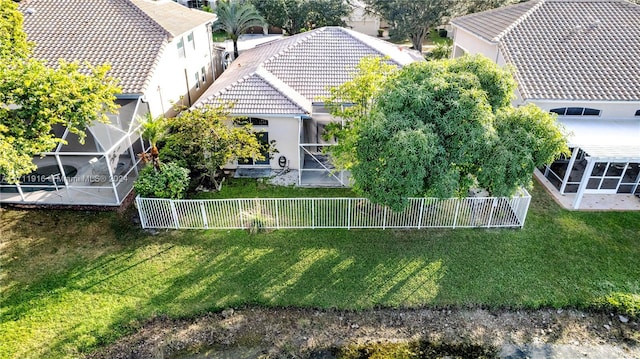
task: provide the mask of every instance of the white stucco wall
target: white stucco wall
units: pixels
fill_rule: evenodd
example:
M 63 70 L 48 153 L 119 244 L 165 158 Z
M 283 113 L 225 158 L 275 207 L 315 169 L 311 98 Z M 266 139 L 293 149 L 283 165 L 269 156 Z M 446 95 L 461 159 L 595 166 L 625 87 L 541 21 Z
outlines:
M 539 100 L 527 100 L 523 103 L 533 103 L 545 110 L 550 110 L 555 108 L 570 107 L 581 107 L 597 109 L 601 110 L 601 116 L 583 116 L 586 118 L 598 118 L 604 120 L 617 120 L 632 119 L 639 120 L 640 117 L 634 116 L 636 111 L 640 109 L 640 101 L 634 102 L 618 102 L 596 101 L 561 101 Z M 581 116 L 565 116 L 569 118 L 578 118 Z
M 152 116 L 164 115 L 169 117 L 174 115 L 173 104 L 178 103 L 190 107 L 189 96 L 192 104 L 213 81 L 213 77 L 211 65 L 211 47 L 208 26 L 202 25 L 192 30 L 177 36 L 165 45 L 162 56 L 157 65 L 146 91 L 145 96 L 149 104 Z M 181 38 L 184 42 L 185 58 L 180 57 L 177 45 Z M 192 31 L 194 36 L 195 49 L 188 40 L 188 36 Z M 207 74 L 205 84 L 202 83 L 201 74 L 203 66 Z M 196 90 L 196 72 L 200 78 L 200 88 Z
M 454 31 L 454 35 L 453 39 L 454 43 L 453 57 L 458 57 L 465 53 L 472 55 L 481 54 L 487 57 L 493 61 L 499 63 L 498 50 L 497 44 L 489 42 L 474 35 L 466 30 L 454 25 L 453 27 Z

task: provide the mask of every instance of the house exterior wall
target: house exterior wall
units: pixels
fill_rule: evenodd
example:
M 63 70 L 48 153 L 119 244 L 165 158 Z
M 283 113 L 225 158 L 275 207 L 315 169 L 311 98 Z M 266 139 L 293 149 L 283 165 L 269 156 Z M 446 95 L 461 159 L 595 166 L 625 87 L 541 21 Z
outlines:
M 378 30 L 381 26 L 381 22 L 379 17 L 374 16 L 367 14 L 364 7 L 356 6 L 353 10 L 349 17 L 345 21 L 347 26 L 355 31 L 366 34 L 372 36 L 378 36 Z
M 262 131 L 267 132 L 269 141 L 275 141 L 275 146 L 278 152 L 273 154 L 268 166 L 273 169 L 280 169 L 278 162 L 279 156 L 285 156 L 287 160 L 290 169 L 299 169 L 298 155 L 299 151 L 298 145 L 299 133 L 299 121 L 297 117 L 289 116 L 270 116 L 248 115 L 248 117 L 263 119 L 268 121 L 268 126 L 253 126 L 256 131 Z M 230 169 L 235 169 L 239 167 L 267 166 L 268 165 L 245 165 L 236 161 L 228 164 L 225 168 Z
M 188 107 L 204 92 L 213 81 L 211 43 L 209 31 L 209 25 L 202 25 L 176 37 L 166 44 L 145 94 L 146 99 L 148 102 L 152 116 L 164 115 L 168 117 L 175 115 L 173 105 L 178 104 Z M 182 40 L 185 57 L 180 56 L 178 45 Z M 206 77 L 203 84 L 202 80 L 202 68 L 205 69 Z M 193 43 L 189 39 L 189 35 L 193 32 Z M 199 78 L 196 80 L 196 73 Z
M 459 57 L 466 53 L 471 54 L 469 55 L 481 54 L 487 57 L 493 61 L 500 64 L 499 60 L 497 44 L 486 41 L 459 27 L 454 26 L 454 48 L 452 52 L 453 57 Z M 502 59 L 503 63 L 504 59 Z
M 596 117 L 605 120 L 621 120 L 625 119 L 634 120 L 639 120 L 640 116 L 635 116 L 636 111 L 640 110 L 640 102 L 622 102 L 600 101 L 577 101 L 525 100 L 524 103 L 533 103 L 547 111 L 555 108 L 570 107 L 581 107 L 597 109 L 601 110 L 601 115 Z M 578 116 L 568 116 L 567 117 L 575 118 Z

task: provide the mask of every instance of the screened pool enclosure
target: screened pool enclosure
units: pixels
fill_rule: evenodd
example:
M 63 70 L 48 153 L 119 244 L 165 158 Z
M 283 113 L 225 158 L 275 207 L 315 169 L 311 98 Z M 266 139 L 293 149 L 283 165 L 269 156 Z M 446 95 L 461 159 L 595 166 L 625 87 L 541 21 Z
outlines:
M 131 191 L 141 165 L 137 155 L 150 147 L 142 138 L 139 131 L 140 121 L 148 111 L 148 106 L 139 98 L 135 99 L 120 99 L 116 102 L 120 107 L 117 115 L 109 115 L 110 124 L 96 123 L 87 129 L 84 143 L 80 143 L 78 136 L 69 132 L 64 126 L 56 126 L 53 130 L 55 135 L 65 140 L 67 144 L 60 144 L 53 150 L 33 159 L 38 168 L 30 174 L 21 177 L 18 184 L 9 184 L 3 178 L 0 182 L 0 202 L 7 203 L 57 205 L 84 205 L 119 206 Z

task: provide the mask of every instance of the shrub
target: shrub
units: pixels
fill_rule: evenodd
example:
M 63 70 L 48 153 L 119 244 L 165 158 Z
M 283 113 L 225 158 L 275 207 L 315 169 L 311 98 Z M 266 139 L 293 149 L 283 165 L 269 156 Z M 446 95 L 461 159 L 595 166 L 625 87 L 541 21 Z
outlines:
M 427 55 L 429 60 L 437 60 L 450 58 L 452 50 L 452 46 L 447 44 L 437 44 L 429 54 Z
M 175 199 L 184 198 L 189 182 L 189 170 L 171 162 L 166 164 L 160 164 L 160 171 L 156 171 L 153 166 L 146 166 L 140 173 L 138 178 L 134 184 L 134 188 L 137 194 L 143 197 L 168 198 Z

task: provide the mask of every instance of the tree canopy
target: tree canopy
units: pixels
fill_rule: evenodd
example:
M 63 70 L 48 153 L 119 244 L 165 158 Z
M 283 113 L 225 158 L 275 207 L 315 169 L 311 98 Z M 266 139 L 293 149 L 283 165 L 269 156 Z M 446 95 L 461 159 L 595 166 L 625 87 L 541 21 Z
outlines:
M 199 181 L 211 181 L 215 186 L 219 170 L 230 161 L 246 158 L 261 160 L 265 159 L 264 153 L 276 151 L 273 144 L 262 144 L 259 139 L 251 124 L 241 119 L 235 119 L 233 127 L 229 125 L 229 105 L 207 105 L 183 112 L 177 117 L 169 120 L 170 134 L 165 137 L 165 146 L 161 149 L 160 153 L 163 160 L 172 161 L 190 169 L 192 178 Z
M 95 120 L 108 121 L 106 113 L 116 111 L 115 94 L 119 92 L 114 79 L 107 76 L 109 65 L 93 66 L 88 64 L 70 63 L 61 60 L 56 68 L 49 67 L 43 62 L 29 57 L 30 53 L 30 46 L 22 29 L 22 16 L 14 2 L 9 0 L 0 0 L 0 171 L 8 182 L 16 183 L 22 175 L 26 175 L 37 168 L 32 161 L 32 157 L 51 150 L 62 141 L 52 133 L 52 127 L 57 124 L 64 126 L 83 140 L 85 136 L 85 129 Z
M 371 10 L 387 21 L 390 27 L 389 33 L 391 38 L 395 40 L 402 40 L 408 38 L 412 43 L 414 48 L 418 51 L 422 52 L 422 44 L 430 29 L 441 24 L 442 19 L 447 13 L 453 2 L 452 0 L 365 0 Z
M 270 25 L 282 28 L 289 34 L 293 35 L 303 31 L 325 26 L 342 26 L 346 25 L 343 19 L 350 14 L 350 8 L 346 1 L 340 0 L 251 0 L 254 5 Z
M 221 0 L 216 3 L 215 11 L 217 19 L 212 26 L 212 31 L 217 31 L 221 30 L 227 33 L 233 42 L 234 48 L 234 58 L 238 57 L 239 53 L 237 44 L 239 36 L 245 32 L 250 28 L 256 26 L 263 27 L 266 25 L 264 19 L 252 4 L 248 2 L 242 2 L 238 0 Z
M 509 71 L 499 67 L 486 58 L 479 56 L 467 56 L 459 59 L 415 63 L 404 67 L 385 81 L 380 92 L 374 95 L 374 105 L 352 130 L 352 159 L 351 168 L 355 189 L 376 202 L 400 211 L 406 204 L 409 196 L 431 196 L 443 198 L 466 195 L 472 187 L 485 188 L 498 197 L 512 195 L 519 187 L 530 185 L 533 169 L 550 162 L 561 153 L 567 151 L 566 142 L 552 115 L 532 105 L 515 108 L 510 105 L 516 85 Z

